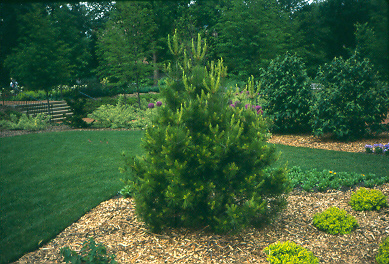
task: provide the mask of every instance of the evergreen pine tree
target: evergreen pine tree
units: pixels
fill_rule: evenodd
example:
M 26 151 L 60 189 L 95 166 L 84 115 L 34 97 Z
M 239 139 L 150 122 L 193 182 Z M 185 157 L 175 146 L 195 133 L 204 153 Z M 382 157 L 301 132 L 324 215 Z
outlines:
M 254 222 L 261 222 L 284 206 L 284 194 L 290 189 L 285 168 L 267 170 L 277 159 L 277 154 L 274 148 L 266 144 L 268 133 L 267 125 L 261 114 L 254 110 L 243 107 L 229 107 L 228 98 L 222 85 L 222 80 L 227 74 L 222 60 L 204 65 L 203 61 L 207 43 L 199 37 L 196 46 L 193 40 L 191 52 L 187 52 L 179 43 L 176 33 L 169 41 L 169 46 L 176 59 L 174 63 L 167 66 L 169 79 L 167 88 L 160 93 L 165 97 L 164 106 L 160 108 L 152 126 L 147 128 L 143 141 L 146 154 L 141 157 L 137 157 L 129 162 L 133 172 L 130 181 L 133 191 L 138 215 L 152 231 L 157 232 L 166 227 L 200 227 L 209 226 L 211 230 L 218 232 L 235 232 Z

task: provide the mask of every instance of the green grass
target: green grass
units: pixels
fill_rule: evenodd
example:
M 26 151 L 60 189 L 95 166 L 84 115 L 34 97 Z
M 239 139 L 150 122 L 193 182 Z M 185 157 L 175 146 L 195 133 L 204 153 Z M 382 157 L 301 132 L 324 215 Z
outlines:
M 0 176 L 0 263 L 7 263 L 36 248 L 52 238 L 95 206 L 115 195 L 123 185 L 119 178 L 124 177 L 119 172 L 118 167 L 123 166 L 122 150 L 131 155 L 141 152 L 139 143 L 142 131 L 68 131 L 56 133 L 34 134 L 5 138 L 0 138 L 0 153 L 1 157 Z
M 129 155 L 143 153 L 139 143 L 143 133 L 142 131 L 68 131 L 55 133 L 33 134 L 0 139 L 0 153 L 1 157 L 0 172 L 0 263 L 7 263 L 36 248 L 51 239 L 99 203 L 115 195 L 123 186 L 120 178 L 125 176 L 119 173 L 118 168 L 124 164 L 121 154 L 123 150 Z M 349 153 L 276 145 L 277 149 L 282 152 L 278 165 L 288 163 L 289 167 L 298 166 L 305 170 L 311 169 L 355 172 L 364 174 L 373 173 L 379 176 L 387 176 L 388 172 L 389 157 L 359 153 Z
M 281 155 L 277 164 L 283 164 L 288 163 L 288 167 L 298 166 L 303 170 L 317 169 L 318 170 L 329 170 L 337 172 L 353 172 L 363 174 L 367 174 L 371 173 L 376 175 L 378 177 L 384 177 L 389 175 L 388 165 L 389 167 L 389 156 L 360 153 L 341 152 L 337 151 L 314 149 L 302 147 L 296 147 L 281 145 L 276 145 L 277 150 L 281 151 Z

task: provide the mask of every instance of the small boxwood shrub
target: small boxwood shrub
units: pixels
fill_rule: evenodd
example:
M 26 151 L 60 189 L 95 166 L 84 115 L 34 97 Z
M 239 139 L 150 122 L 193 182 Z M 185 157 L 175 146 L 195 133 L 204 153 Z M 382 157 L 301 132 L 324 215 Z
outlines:
M 287 241 L 283 243 L 277 242 L 272 244 L 265 248 L 264 251 L 268 256 L 267 259 L 271 264 L 286 263 L 314 264 L 319 263 L 318 258 L 314 256 L 312 252 L 297 244 L 291 241 Z
M 383 239 L 381 244 L 380 244 L 378 252 L 376 256 L 376 260 L 378 264 L 389 264 L 389 237 L 387 237 Z
M 339 139 L 346 140 L 363 137 L 368 134 L 381 133 L 385 128 L 381 123 L 387 116 L 389 105 L 389 91 L 388 84 L 380 82 L 372 64 L 367 59 L 363 60 L 355 55 L 347 60 L 340 58 L 336 58 L 330 63 L 319 68 L 316 79 L 319 81 L 323 88 L 318 90 L 316 99 L 311 108 L 313 114 L 313 118 L 311 122 L 314 134 L 319 136 L 328 133 Z
M 107 254 L 107 251 L 104 245 L 100 243 L 96 244 L 92 236 L 90 239 L 84 242 L 81 251 L 78 253 L 72 250 L 68 247 L 63 247 L 60 251 L 63 256 L 66 263 L 79 264 L 83 263 L 88 264 L 116 264 L 115 255 L 111 255 Z
M 307 75 L 305 65 L 299 57 L 286 53 L 283 57 L 279 56 L 271 62 L 267 69 L 263 70 L 260 76 L 261 87 L 260 92 L 266 101 L 264 105 L 265 116 L 268 116 L 274 123 L 274 130 L 284 132 L 295 132 L 310 131 L 310 127 L 309 122 L 311 118 L 310 111 L 310 106 L 312 99 L 312 91 L 309 77 Z
M 345 210 L 342 210 L 336 207 L 331 207 L 320 213 L 315 214 L 313 218 L 313 225 L 320 230 L 330 234 L 346 234 L 350 233 L 358 227 L 358 224 L 356 220 L 353 216 L 348 214 Z
M 373 189 L 369 190 L 365 188 L 361 188 L 355 192 L 352 193 L 349 203 L 352 208 L 357 211 L 364 211 L 379 210 L 383 207 L 387 207 L 388 205 L 387 199 L 385 195 L 379 190 L 375 190 Z

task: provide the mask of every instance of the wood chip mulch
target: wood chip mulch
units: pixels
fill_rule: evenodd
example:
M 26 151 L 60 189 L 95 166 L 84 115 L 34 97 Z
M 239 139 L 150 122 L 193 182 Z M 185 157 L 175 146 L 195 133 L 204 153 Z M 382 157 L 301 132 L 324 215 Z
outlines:
M 352 210 L 348 203 L 352 190 L 344 191 L 332 191 L 322 193 L 309 193 L 302 191 L 294 191 L 288 195 L 288 206 L 273 222 L 260 229 L 250 228 L 236 235 L 218 235 L 211 233 L 205 228 L 200 230 L 174 229 L 168 230 L 161 234 L 155 234 L 148 232 L 143 223 L 138 221 L 135 214 L 135 202 L 129 198 L 115 197 L 100 204 L 63 231 L 55 238 L 35 251 L 26 254 L 14 263 L 63 263 L 63 259 L 59 252 L 62 247 L 68 246 L 74 250 L 79 250 L 83 242 L 90 237 L 105 245 L 109 252 L 115 254 L 118 263 L 268 263 L 263 249 L 271 243 L 290 240 L 312 251 L 321 263 L 376 263 L 375 259 L 381 240 L 389 235 L 389 208 L 384 208 L 379 211 L 367 212 L 357 212 Z M 274 135 L 270 142 L 302 147 L 318 148 L 342 151 L 363 152 L 366 144 L 389 143 L 389 134 L 384 134 L 377 138 L 348 143 L 334 142 L 328 139 L 320 139 L 310 136 L 286 136 Z M 344 235 L 330 235 L 317 230 L 312 224 L 312 218 L 315 213 L 320 212 L 331 206 L 337 206 L 355 216 L 359 224 L 358 228 L 350 234 Z M 389 196 L 389 183 L 375 188 Z

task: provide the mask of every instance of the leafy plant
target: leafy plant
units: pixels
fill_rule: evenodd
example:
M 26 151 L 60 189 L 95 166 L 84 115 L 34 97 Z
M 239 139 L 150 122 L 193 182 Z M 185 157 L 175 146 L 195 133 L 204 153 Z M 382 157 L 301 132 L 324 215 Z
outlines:
M 153 115 L 157 112 L 157 109 L 152 109 L 142 110 L 132 105 L 124 104 L 124 96 L 119 96 L 118 102 L 116 106 L 110 105 L 103 105 L 101 106 L 91 114 L 87 116 L 95 120 L 93 127 L 119 128 L 144 129 L 151 124 L 151 119 Z
M 157 232 L 166 227 L 177 226 L 193 227 L 206 226 L 217 232 L 235 232 L 255 222 L 259 223 L 265 221 L 267 216 L 271 217 L 277 211 L 285 206 L 284 194 L 290 190 L 285 168 L 280 168 L 269 173 L 264 170 L 278 158 L 275 149 L 266 144 L 268 133 L 267 125 L 263 118 L 255 112 L 240 108 L 228 107 L 228 98 L 221 88 L 226 69 L 221 60 L 216 63 L 202 64 L 204 56 L 204 43 L 199 36 L 196 46 L 193 41 L 191 59 L 183 53 L 184 60 L 177 59 L 168 67 L 167 88 L 161 91 L 165 107 L 160 108 L 151 125 L 147 127 L 143 142 L 146 152 L 144 156 L 128 160 L 128 164 L 134 172 L 129 176 L 136 203 L 137 214 L 151 230 Z M 172 53 L 180 56 L 176 35 L 173 35 Z
M 320 67 L 317 74 L 317 78 L 323 88 L 318 91 L 316 99 L 311 109 L 313 116 L 311 123 L 314 133 L 319 136 L 327 133 L 331 133 L 337 138 L 345 140 L 362 137 L 368 134 L 380 133 L 384 128 L 381 123 L 386 118 L 389 106 L 389 91 L 388 84 L 380 83 L 377 74 L 374 72 L 372 64 L 367 59 L 362 60 L 355 55 L 347 60 L 340 58 L 336 58 L 330 63 Z
M 318 258 L 314 256 L 312 252 L 309 251 L 303 247 L 291 241 L 287 241 L 283 243 L 277 242 L 272 244 L 265 248 L 264 252 L 268 254 L 267 260 L 272 264 L 285 263 L 295 263 L 310 264 L 314 264 L 319 263 Z
M 350 233 L 358 227 L 358 224 L 356 220 L 353 216 L 348 214 L 345 210 L 342 210 L 336 207 L 331 207 L 320 213 L 315 214 L 313 217 L 313 225 L 318 228 L 318 229 L 330 234 L 346 234 Z
M 33 131 L 46 129 L 49 124 L 49 122 L 50 118 L 46 115 L 42 113 L 40 113 L 35 116 L 29 116 L 25 114 L 22 114 L 18 119 L 18 115 L 11 113 L 10 116 L 10 120 L 1 120 L 0 123 L 0 127 L 13 130 L 31 130 Z
M 317 191 L 325 191 L 329 189 L 337 189 L 348 188 L 361 185 L 367 187 L 372 187 L 376 185 L 380 185 L 386 182 L 389 182 L 389 176 L 382 177 L 378 177 L 374 174 L 371 173 L 366 175 L 365 174 L 345 172 L 338 172 L 327 170 L 319 171 L 315 169 L 303 171 L 300 167 L 295 166 L 289 169 L 288 176 L 291 182 L 292 188 L 301 188 L 306 191 L 310 192 Z
M 387 237 L 383 239 L 382 242 L 379 247 L 378 252 L 376 256 L 376 260 L 378 264 L 389 264 L 389 237 Z
M 117 263 L 115 260 L 115 255 L 108 255 L 106 249 L 104 245 L 100 243 L 96 244 L 92 236 L 89 240 L 84 242 L 81 251 L 78 253 L 72 250 L 68 247 L 62 248 L 60 252 L 63 256 L 66 263 L 79 264 L 85 263 L 86 264 L 113 264 Z
M 85 108 L 86 100 L 85 96 L 81 94 L 78 90 L 73 90 L 67 95 L 69 96 L 64 99 L 71 109 L 72 113 L 72 115 L 66 116 L 65 121 L 65 123 L 67 123 L 71 126 L 77 128 L 84 128 L 90 126 L 87 122 L 82 119 L 86 117 L 86 113 Z
M 383 207 L 387 207 L 388 203 L 386 197 L 381 191 L 373 189 L 369 190 L 365 188 L 361 188 L 355 192 L 352 193 L 349 203 L 352 208 L 357 211 L 364 211 L 379 210 Z
M 279 56 L 274 60 L 271 61 L 267 69 L 263 70 L 260 76 L 261 86 L 260 92 L 266 101 L 264 105 L 265 115 L 270 117 L 274 124 L 274 131 L 291 132 L 300 132 L 310 130 L 309 122 L 311 118 L 310 111 L 310 106 L 312 99 L 310 79 L 308 78 L 304 64 L 298 56 L 286 53 L 283 57 Z

